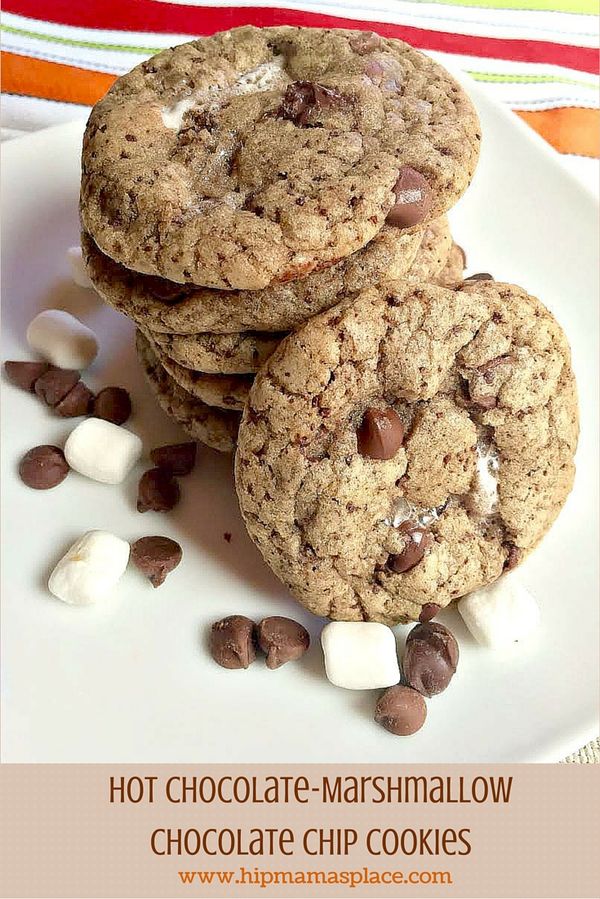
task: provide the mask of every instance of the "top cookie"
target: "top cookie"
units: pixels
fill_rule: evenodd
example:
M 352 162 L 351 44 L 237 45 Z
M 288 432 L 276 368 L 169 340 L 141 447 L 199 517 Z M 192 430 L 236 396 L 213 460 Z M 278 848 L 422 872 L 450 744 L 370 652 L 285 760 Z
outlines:
M 404 229 L 420 226 L 448 210 L 468 186 L 477 161 L 480 136 L 478 118 L 466 94 L 442 67 L 405 43 L 366 32 L 284 27 L 259 29 L 248 25 L 163 51 L 118 80 L 91 113 L 84 138 L 82 162 L 81 213 L 83 224 L 103 251 L 129 268 L 175 281 L 219 288 L 260 289 L 274 282 L 297 278 L 350 254 L 369 242 L 386 221 Z
M 423 285 L 364 291 L 357 300 L 317 316 L 281 343 L 254 380 L 239 432 L 235 482 L 247 529 L 270 566 L 304 605 L 316 614 L 344 620 L 376 620 L 388 623 L 416 619 L 491 581 L 519 562 L 541 539 L 557 515 L 571 487 L 578 430 L 576 390 L 567 341 L 559 325 L 539 301 L 514 285 L 467 281 L 459 291 Z

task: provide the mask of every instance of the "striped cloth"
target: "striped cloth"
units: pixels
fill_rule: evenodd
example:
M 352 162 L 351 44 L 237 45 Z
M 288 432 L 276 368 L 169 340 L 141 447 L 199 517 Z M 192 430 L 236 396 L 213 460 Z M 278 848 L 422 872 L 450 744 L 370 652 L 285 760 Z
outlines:
M 600 113 L 598 107 L 598 21 L 596 0 L 363 0 L 286 0 L 240 0 L 233 6 L 223 2 L 136 0 L 4 0 L 2 20 L 2 126 L 6 135 L 88 115 L 88 108 L 104 93 L 116 77 L 159 49 L 225 28 L 248 23 L 259 25 L 282 24 L 371 28 L 383 34 L 398 37 L 449 62 L 488 86 L 489 92 L 508 105 L 561 153 L 600 158 Z

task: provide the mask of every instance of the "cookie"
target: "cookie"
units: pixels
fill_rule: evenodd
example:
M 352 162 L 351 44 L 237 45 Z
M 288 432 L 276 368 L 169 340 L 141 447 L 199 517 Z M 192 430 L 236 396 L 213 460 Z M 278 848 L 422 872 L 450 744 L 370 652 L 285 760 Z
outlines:
M 443 267 L 435 279 L 435 283 L 442 285 L 440 286 L 454 287 L 458 285 L 462 282 L 466 259 L 464 251 L 458 244 L 453 243 L 450 250 L 449 254 Z
M 453 242 L 447 217 L 442 217 L 429 225 L 423 233 L 418 251 L 412 264 L 407 273 L 406 278 L 416 283 L 425 282 L 435 282 L 445 265 L 451 252 Z
M 232 452 L 235 446 L 240 417 L 238 412 L 214 408 L 202 402 L 181 388 L 167 372 L 160 363 L 150 344 L 141 332 L 136 331 L 136 351 L 147 381 L 158 403 L 165 413 L 177 421 L 189 436 L 221 452 Z
M 150 336 L 155 345 L 180 366 L 198 371 L 219 374 L 239 374 L 256 372 L 272 353 L 286 334 L 278 333 L 244 332 L 225 334 L 215 334 L 208 332 L 190 335 L 168 334 L 151 331 Z
M 247 399 L 253 379 L 253 375 L 235 375 L 209 374 L 183 367 L 169 357 L 159 348 L 153 342 L 149 335 L 145 334 L 151 345 L 159 361 L 167 373 L 187 392 L 210 406 L 226 409 L 235 409 L 242 410 Z
M 491 581 L 519 562 L 538 544 L 558 514 L 572 486 L 578 429 L 576 389 L 567 339 L 548 309 L 518 286 L 488 282 L 467 282 L 456 292 L 432 285 L 406 285 L 386 290 L 366 290 L 352 302 L 319 315 L 283 341 L 255 379 L 239 430 L 235 483 L 247 530 L 269 565 L 302 604 L 317 615 L 344 620 L 374 620 L 390 624 L 430 617 L 431 603 L 441 607 Z
M 480 125 L 469 98 L 445 68 L 405 43 L 366 32 L 292 27 L 257 28 L 245 26 L 162 51 L 120 78 L 93 108 L 84 134 L 80 209 L 83 225 L 106 254 L 130 268 L 174 281 L 224 289 L 262 289 L 273 283 L 295 279 L 338 261 L 366 245 L 388 220 L 394 227 L 415 228 L 444 214 L 468 187 L 479 155 Z
M 276 285 L 261 291 L 222 291 L 181 286 L 165 280 L 137 274 L 114 262 L 99 250 L 89 235 L 82 234 L 82 248 L 89 275 L 98 293 L 111 305 L 151 331 L 181 334 L 204 332 L 230 333 L 251 330 L 278 332 L 290 330 L 314 315 L 336 304 L 340 297 L 384 281 L 402 280 L 417 259 L 421 242 L 427 238 L 427 261 L 436 263 L 437 257 L 450 248 L 451 242 L 448 220 L 444 217 L 431 225 L 427 232 L 408 234 L 389 227 L 383 228 L 371 243 L 361 251 L 326 270 L 312 274 L 301 280 Z M 421 270 L 428 268 L 425 260 Z

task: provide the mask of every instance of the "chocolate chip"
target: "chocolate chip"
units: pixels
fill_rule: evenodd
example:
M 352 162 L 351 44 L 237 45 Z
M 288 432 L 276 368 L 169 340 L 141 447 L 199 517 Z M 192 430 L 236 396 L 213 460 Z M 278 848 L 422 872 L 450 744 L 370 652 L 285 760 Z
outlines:
M 98 393 L 95 399 L 93 409 L 93 415 L 98 418 L 104 419 L 117 425 L 123 424 L 130 417 L 132 408 L 130 397 L 128 391 L 120 387 L 106 387 Z
M 375 721 L 391 733 L 400 736 L 410 735 L 420 730 L 425 722 L 427 714 L 427 709 L 425 701 L 420 693 L 408 686 L 399 685 L 388 688 L 378 700 L 375 711 Z
M 34 389 L 36 394 L 50 406 L 56 406 L 73 388 L 79 382 L 79 372 L 74 370 L 62 369 L 52 366 L 42 375 L 36 380 Z
M 411 227 L 420 223 L 429 215 L 433 202 L 433 193 L 424 175 L 407 165 L 400 168 L 399 176 L 393 189 L 396 199 L 396 203 L 389 211 L 386 220 L 387 224 L 402 228 Z
M 409 523 L 404 523 L 397 529 L 405 538 L 405 546 L 401 552 L 389 556 L 388 561 L 388 566 L 394 571 L 398 573 L 403 573 L 408 571 L 415 567 L 423 558 L 426 552 L 430 549 L 434 542 L 433 536 L 430 532 L 423 528 Z
M 146 276 L 144 279 L 144 288 L 154 297 L 170 305 L 174 305 L 188 297 L 189 291 L 185 286 L 173 283 L 161 278 L 153 276 Z
M 150 454 L 151 461 L 158 467 L 170 471 L 173 475 L 180 476 L 188 475 L 193 469 L 195 465 L 197 449 L 197 444 L 194 442 L 183 443 L 163 446 L 153 449 Z
M 291 619 L 278 616 L 273 616 L 263 619 L 258 626 L 258 642 L 261 649 L 267 654 L 266 664 L 269 669 L 276 669 L 289 661 L 293 661 L 301 657 L 310 646 L 310 638 L 308 632 L 302 625 Z
M 483 272 L 479 272 L 471 275 L 464 279 L 466 281 L 494 281 L 494 277 L 491 274 Z
M 225 618 L 213 624 L 210 637 L 210 649 L 213 659 L 224 668 L 233 669 L 246 669 L 256 659 L 256 627 L 253 621 L 244 616 L 234 615 Z
M 429 697 L 438 694 L 447 688 L 456 670 L 459 658 L 459 649 L 455 636 L 443 625 L 436 622 L 426 622 L 418 625 L 411 630 L 407 638 L 403 666 L 404 675 L 408 684 L 424 695 Z
M 62 450 L 58 447 L 50 445 L 40 445 L 29 450 L 22 459 L 19 466 L 19 474 L 23 482 L 32 489 L 43 490 L 52 488 L 63 482 L 69 471 L 69 467 Z
M 142 573 L 147 576 L 155 588 L 161 585 L 165 580 L 168 574 L 178 566 L 182 558 L 182 550 L 180 545 L 172 539 L 162 536 L 148 536 L 138 539 L 131 547 L 131 560 Z
M 54 408 L 56 413 L 62 417 L 74 417 L 86 415 L 89 413 L 94 397 L 92 391 L 80 380 Z
M 370 406 L 365 412 L 357 433 L 358 450 L 361 455 L 374 459 L 383 460 L 391 459 L 402 445 L 404 436 L 404 428 L 401 420 L 397 413 L 391 408 L 381 410 Z
M 338 105 L 345 99 L 337 91 L 309 81 L 297 81 L 289 84 L 284 95 L 282 103 L 277 113 L 278 117 L 302 126 L 306 125 L 312 112 L 317 111 Z
M 513 542 L 507 542 L 502 545 L 507 551 L 507 556 L 504 563 L 503 569 L 506 571 L 511 570 L 517 566 L 521 559 L 521 550 Z
M 419 616 L 419 622 L 423 623 L 428 622 L 434 618 L 439 612 L 441 607 L 435 603 L 427 603 L 422 606 L 421 612 Z
M 5 361 L 4 366 L 7 375 L 11 382 L 22 389 L 33 392 L 35 383 L 39 377 L 49 370 L 49 364 L 45 362 L 11 361 Z
M 515 361 L 515 357 L 511 354 L 504 354 L 490 360 L 482 365 L 478 366 L 477 371 L 482 374 L 486 383 L 492 383 L 494 379 L 496 369 L 504 365 L 508 365 Z
M 178 502 L 180 498 L 180 490 L 177 482 L 168 471 L 158 468 L 147 470 L 141 477 L 138 488 L 137 510 L 142 513 L 148 511 L 162 512 L 171 510 Z

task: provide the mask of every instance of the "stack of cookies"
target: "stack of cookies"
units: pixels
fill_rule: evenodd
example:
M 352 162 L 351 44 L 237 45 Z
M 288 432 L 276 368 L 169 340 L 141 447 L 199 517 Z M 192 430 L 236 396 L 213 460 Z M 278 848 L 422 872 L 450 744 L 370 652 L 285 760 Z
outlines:
M 469 99 L 445 69 L 404 43 L 366 32 L 282 27 L 260 29 L 244 27 L 164 51 L 119 79 L 93 111 L 84 137 L 81 198 L 82 246 L 89 276 L 104 299 L 136 322 L 138 357 L 158 402 L 192 437 L 224 452 L 234 449 L 242 411 L 256 373 L 286 334 L 342 301 L 350 302 L 368 287 L 423 283 L 453 286 L 463 278 L 464 254 L 453 242 L 445 215 L 469 185 L 479 155 L 479 122 Z

